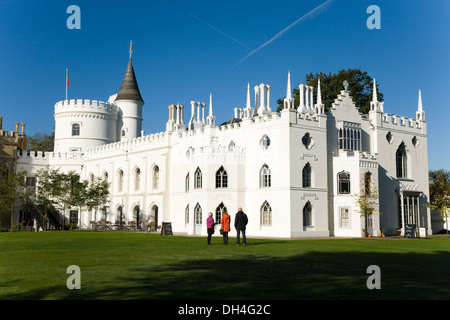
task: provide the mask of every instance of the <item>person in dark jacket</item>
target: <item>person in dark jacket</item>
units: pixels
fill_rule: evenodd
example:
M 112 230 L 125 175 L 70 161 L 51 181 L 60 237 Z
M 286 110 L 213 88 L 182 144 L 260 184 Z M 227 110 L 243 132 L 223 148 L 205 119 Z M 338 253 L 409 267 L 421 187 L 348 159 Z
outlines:
M 248 223 L 248 218 L 246 214 L 242 211 L 242 208 L 238 208 L 238 212 L 236 214 L 234 226 L 235 226 L 237 233 L 237 241 L 236 246 L 240 246 L 240 233 L 242 232 L 243 245 L 245 246 L 246 244 L 246 236 L 245 232 L 246 230 L 246 226 Z

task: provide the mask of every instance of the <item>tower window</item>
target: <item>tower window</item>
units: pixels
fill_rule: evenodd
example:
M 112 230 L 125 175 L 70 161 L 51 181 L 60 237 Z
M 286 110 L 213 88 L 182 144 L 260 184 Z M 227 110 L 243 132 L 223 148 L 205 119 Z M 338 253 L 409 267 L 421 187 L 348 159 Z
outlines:
M 72 124 L 72 136 L 79 136 L 80 134 L 80 124 L 76 123 L 74 124 Z

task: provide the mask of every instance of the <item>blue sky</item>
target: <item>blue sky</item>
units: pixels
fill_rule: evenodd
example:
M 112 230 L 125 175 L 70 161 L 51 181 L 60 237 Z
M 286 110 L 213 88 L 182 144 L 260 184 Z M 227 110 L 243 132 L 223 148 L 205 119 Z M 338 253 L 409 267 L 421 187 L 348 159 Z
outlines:
M 290 70 L 293 87 L 304 81 L 306 73 L 334 73 L 346 68 L 360 68 L 376 78 L 385 99 L 385 112 L 415 118 L 419 88 L 421 90 L 428 127 L 429 169 L 450 168 L 449 120 L 450 82 L 448 72 L 450 68 L 450 0 L 373 1 L 355 0 L 333 0 L 323 10 L 296 24 L 279 37 L 239 63 L 246 56 L 313 9 L 323 4 L 326 0 L 292 1 L 267 0 L 193 1 L 29 1 L 0 0 L 0 91 L 2 98 L 0 109 L 4 129 L 13 129 L 15 122 L 26 122 L 26 134 L 31 135 L 38 131 L 52 132 L 54 103 L 65 99 L 65 69 L 70 69 L 69 99 L 107 100 L 109 96 L 118 92 L 127 66 L 129 40 L 133 41 L 133 65 L 145 104 L 143 108 L 143 128 L 147 134 L 164 131 L 168 115 L 168 104 L 179 103 L 186 106 L 185 122 L 190 115 L 190 100 L 208 102 L 212 92 L 216 123 L 220 124 L 233 117 L 233 108 L 245 106 L 247 82 L 251 87 L 262 82 L 271 85 L 271 106 L 275 106 L 277 98 L 285 97 L 287 74 Z M 81 8 L 81 30 L 69 30 L 66 25 L 67 7 L 74 4 Z M 381 8 L 381 30 L 367 29 L 367 7 L 373 4 Z

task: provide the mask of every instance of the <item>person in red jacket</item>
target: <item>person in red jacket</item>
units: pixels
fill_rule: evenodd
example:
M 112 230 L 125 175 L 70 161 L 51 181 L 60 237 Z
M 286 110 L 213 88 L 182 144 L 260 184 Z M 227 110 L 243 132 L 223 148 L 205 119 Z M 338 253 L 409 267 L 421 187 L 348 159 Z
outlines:
M 228 245 L 228 233 L 230 230 L 230 224 L 231 220 L 230 215 L 228 215 L 227 211 L 224 211 L 223 214 L 222 218 L 220 222 L 220 223 L 222 226 L 223 237 L 223 241 L 224 245 Z

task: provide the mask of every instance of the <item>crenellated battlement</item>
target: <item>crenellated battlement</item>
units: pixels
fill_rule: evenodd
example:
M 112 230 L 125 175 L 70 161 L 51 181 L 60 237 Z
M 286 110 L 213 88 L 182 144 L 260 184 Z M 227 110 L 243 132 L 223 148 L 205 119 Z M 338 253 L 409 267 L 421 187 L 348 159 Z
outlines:
M 416 118 L 410 118 L 393 114 L 384 113 L 382 117 L 383 123 L 383 127 L 397 127 L 401 126 L 406 127 L 413 129 L 422 129 L 422 123 L 423 121 L 415 119 Z
M 31 150 L 17 150 L 17 157 L 21 163 L 40 161 L 66 160 L 84 160 L 84 154 L 80 152 L 47 152 Z
M 84 112 L 82 111 L 94 112 L 92 111 L 105 113 L 117 115 L 119 109 L 117 105 L 111 102 L 107 102 L 95 100 L 83 99 L 73 99 L 67 100 L 60 101 L 55 104 L 55 113 L 66 112 Z
M 141 148 L 150 145 L 164 142 L 166 144 L 168 135 L 164 132 L 157 133 L 118 142 L 108 144 L 99 146 L 93 148 L 89 148 L 86 152 L 86 156 L 89 158 L 93 157 L 97 155 L 111 153 L 119 151 L 122 152 Z

